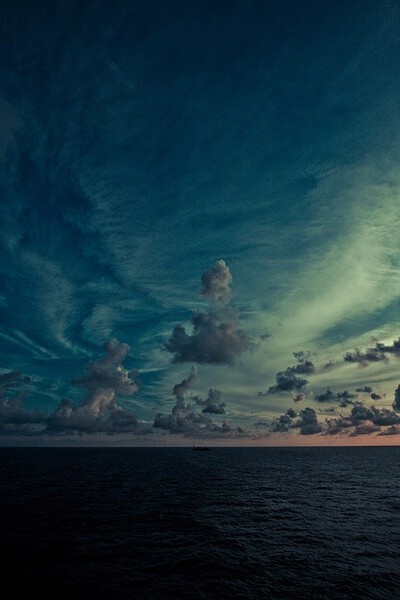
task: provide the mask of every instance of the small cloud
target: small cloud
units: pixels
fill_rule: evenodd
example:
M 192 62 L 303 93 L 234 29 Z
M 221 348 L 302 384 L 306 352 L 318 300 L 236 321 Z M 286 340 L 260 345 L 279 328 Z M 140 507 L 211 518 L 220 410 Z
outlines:
M 386 429 L 382 431 L 377 435 L 382 436 L 400 435 L 400 426 L 396 425 L 391 425 Z
M 308 380 L 298 376 L 300 375 L 313 373 L 315 370 L 314 364 L 309 359 L 309 355 L 301 351 L 301 352 L 293 352 L 294 357 L 297 358 L 298 363 L 294 366 L 288 367 L 285 371 L 281 371 L 276 374 L 276 381 L 275 385 L 269 387 L 266 393 L 259 392 L 259 396 L 267 395 L 276 393 L 295 390 L 299 391 L 308 384 Z
M 336 364 L 332 361 L 328 361 L 328 362 L 324 364 L 323 368 L 326 370 L 332 369 L 335 365 Z
M 357 363 L 361 366 L 368 366 L 368 364 L 389 360 L 387 355 L 393 355 L 400 359 L 400 337 L 390 345 L 386 345 L 382 343 L 376 342 L 375 346 L 371 348 L 368 348 L 363 352 L 356 348 L 354 352 L 347 352 L 344 357 L 345 362 L 350 362 Z
M 201 281 L 202 285 L 201 294 L 207 298 L 217 306 L 225 306 L 230 302 L 231 296 L 231 290 L 230 285 L 232 280 L 232 276 L 229 268 L 226 264 L 224 260 L 219 260 L 201 275 Z
M 393 408 L 396 412 L 400 412 L 400 384 L 399 384 L 396 389 L 394 395 Z
M 345 389 L 343 392 L 333 393 L 328 386 L 324 393 L 315 396 L 316 401 L 321 403 L 326 402 L 334 402 L 339 401 L 339 406 L 344 407 L 353 403 L 353 399 L 357 397 L 357 395 L 349 392 Z
M 190 372 L 189 377 L 178 384 L 175 385 L 173 389 L 173 394 L 179 399 L 183 398 L 185 393 L 193 384 L 197 376 L 197 366 L 193 365 Z

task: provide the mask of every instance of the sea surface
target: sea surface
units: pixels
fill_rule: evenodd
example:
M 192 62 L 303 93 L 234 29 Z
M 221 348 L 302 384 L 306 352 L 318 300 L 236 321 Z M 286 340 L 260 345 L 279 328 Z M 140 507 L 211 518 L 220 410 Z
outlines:
M 0 448 L 0 587 L 11 590 L 3 598 L 30 597 L 37 592 L 42 598 L 189 599 L 330 599 L 400 599 L 400 447 L 350 448 L 214 448 L 209 452 L 195 452 L 190 448 L 139 449 L 135 448 Z

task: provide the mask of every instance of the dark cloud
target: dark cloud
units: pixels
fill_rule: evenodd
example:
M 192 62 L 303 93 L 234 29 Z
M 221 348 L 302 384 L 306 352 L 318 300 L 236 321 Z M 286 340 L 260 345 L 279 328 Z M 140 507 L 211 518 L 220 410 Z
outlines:
M 320 403 L 329 402 L 334 402 L 339 401 L 339 406 L 344 407 L 353 403 L 353 399 L 357 397 L 357 395 L 349 392 L 346 390 L 342 392 L 333 393 L 329 387 L 328 387 L 324 393 L 315 396 L 315 400 Z
M 392 425 L 386 429 L 382 431 L 377 435 L 382 436 L 400 435 L 400 426 Z
M 229 268 L 226 264 L 224 260 L 219 260 L 201 275 L 201 281 L 202 285 L 201 294 L 209 299 L 213 303 L 218 306 L 225 306 L 230 302 L 231 296 L 231 290 L 230 285 L 232 280 L 232 276 Z
M 26 391 L 20 389 L 21 385 L 32 380 L 28 377 L 23 375 L 17 371 L 11 371 L 0 375 L 0 431 L 5 434 L 8 433 L 22 433 L 27 434 L 32 433 L 37 430 L 37 426 L 43 426 L 46 416 L 43 412 L 35 410 L 31 412 L 24 407 L 23 400 L 26 395 Z
M 331 402 L 336 401 L 336 395 L 331 391 L 329 387 L 328 387 L 325 392 L 315 396 L 315 400 L 318 402 Z
M 269 425 L 270 432 L 274 433 L 283 432 L 287 432 L 293 428 L 293 420 L 298 414 L 290 407 L 285 414 L 275 418 Z
M 193 398 L 196 404 L 203 407 L 202 413 L 217 414 L 225 414 L 225 403 L 221 401 L 222 391 L 215 389 L 210 389 L 207 398 L 203 400 L 203 399 L 197 397 Z
M 290 367 L 285 371 L 281 371 L 276 374 L 276 383 L 274 386 L 270 386 L 265 394 L 270 394 L 288 391 L 296 390 L 300 390 L 308 384 L 308 380 L 299 377 L 290 369 L 294 368 Z M 264 395 L 261 392 L 260 395 Z
M 178 399 L 183 398 L 184 394 L 193 384 L 196 378 L 197 374 L 197 369 L 195 365 L 193 365 L 188 378 L 183 380 L 181 383 L 175 385 L 173 389 L 173 393 Z
M 355 426 L 354 435 L 358 435 L 376 432 L 381 427 L 389 427 L 400 424 L 400 416 L 393 411 L 386 409 L 379 409 L 374 406 L 368 407 L 361 403 L 356 403 L 348 416 L 340 416 L 339 418 L 327 420 L 327 434 L 334 435 L 338 434 Z
M 325 435 L 337 435 L 341 434 L 345 430 L 354 426 L 350 419 L 341 416 L 339 417 L 326 420 L 326 426 Z
M 193 362 L 209 364 L 233 364 L 236 358 L 254 346 L 247 334 L 242 330 L 238 328 L 238 312 L 231 307 L 226 305 L 230 297 L 230 290 L 229 285 L 231 278 L 229 269 L 223 261 L 217 261 L 202 277 L 202 294 L 210 299 L 217 308 L 208 312 L 198 311 L 192 314 L 191 319 L 192 333 L 187 333 L 184 326 L 178 325 L 174 327 L 171 337 L 164 345 L 164 349 L 174 355 L 173 362 L 177 363 L 186 362 Z
M 392 345 L 387 345 L 377 342 L 374 347 L 368 348 L 363 352 L 356 348 L 354 352 L 347 352 L 344 357 L 344 361 L 357 363 L 361 366 L 368 366 L 369 363 L 389 360 L 387 354 L 400 358 L 400 338 L 394 341 Z
M 271 334 L 267 333 L 264 333 L 259 335 L 259 340 L 260 338 L 263 342 L 264 341 L 271 338 Z
M 270 428 L 270 431 L 275 433 L 282 432 L 288 432 L 292 427 L 292 418 L 287 414 L 280 416 L 276 418 Z
M 233 364 L 236 358 L 247 350 L 251 349 L 253 345 L 248 336 L 243 330 L 238 329 L 236 322 L 220 322 L 221 314 L 216 312 L 205 313 L 200 311 L 192 314 L 191 321 L 193 331 L 189 335 L 181 324 L 174 327 L 171 338 L 165 343 L 164 348 L 169 352 L 174 354 L 173 362 L 177 363 L 186 362 L 194 362 L 206 364 Z
M 345 390 L 345 391 L 337 393 L 337 397 L 340 402 L 339 401 L 339 406 L 341 407 L 345 407 L 350 404 L 353 404 L 353 399 L 357 398 L 357 394 L 354 394 Z
M 305 399 L 305 394 L 300 392 L 296 394 L 294 394 L 293 393 L 292 398 L 295 403 L 302 401 Z
M 301 351 L 292 353 L 296 359 L 297 358 L 298 363 L 294 366 L 288 367 L 285 371 L 281 371 L 276 374 L 276 382 L 274 386 L 270 386 L 265 394 L 260 391 L 259 396 L 288 391 L 300 390 L 308 384 L 308 380 L 300 377 L 297 375 L 309 374 L 313 373 L 315 370 L 314 364 L 309 360 L 309 355 Z
M 393 411 L 386 409 L 379 409 L 372 405 L 371 410 L 373 414 L 372 421 L 375 425 L 382 426 L 389 426 L 394 425 L 400 423 L 400 417 Z
M 368 386 L 364 386 L 360 388 L 355 389 L 357 390 L 355 391 L 361 393 L 366 393 L 370 394 L 371 399 L 374 400 L 378 400 L 382 398 L 382 396 L 374 392 L 373 393 L 372 387 Z
M 275 418 L 269 425 L 269 431 L 272 433 L 286 433 L 295 428 L 300 428 L 300 435 L 311 435 L 319 433 L 322 431 L 322 427 L 318 420 L 315 410 L 309 407 L 307 407 L 300 412 L 298 421 L 294 421 L 297 415 L 295 411 L 290 408 L 286 413 Z
M 358 403 L 352 408 L 350 418 L 354 425 L 355 424 L 360 421 L 369 420 L 373 421 L 374 415 L 371 409 L 367 407 L 360 403 Z
M 306 406 L 306 408 L 300 411 L 300 417 L 295 426 L 300 428 L 300 435 L 312 435 L 320 433 L 322 431 L 322 427 L 318 420 L 316 413 L 314 409 Z
M 371 423 L 362 423 L 364 424 L 357 425 L 353 431 L 349 434 L 351 437 L 355 437 L 361 435 L 368 435 L 375 432 L 380 431 L 380 427 Z
M 394 393 L 393 409 L 397 412 L 400 412 L 400 384 L 399 384 L 396 389 Z

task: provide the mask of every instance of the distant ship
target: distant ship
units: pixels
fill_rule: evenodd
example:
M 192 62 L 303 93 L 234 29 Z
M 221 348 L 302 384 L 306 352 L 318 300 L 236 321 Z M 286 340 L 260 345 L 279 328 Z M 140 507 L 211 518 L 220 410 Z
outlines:
M 194 451 L 210 451 L 210 447 L 204 446 L 193 446 L 192 449 Z

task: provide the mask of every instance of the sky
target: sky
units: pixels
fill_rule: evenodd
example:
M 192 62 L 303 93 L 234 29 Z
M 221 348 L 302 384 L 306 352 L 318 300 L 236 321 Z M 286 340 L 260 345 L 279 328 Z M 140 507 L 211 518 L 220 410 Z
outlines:
M 47 445 L 271 445 L 400 444 L 400 251 L 398 227 L 400 216 L 399 142 L 400 138 L 400 7 L 396 1 L 210 1 L 20 2 L 2 2 L 0 9 L 0 230 L 0 445 Z

